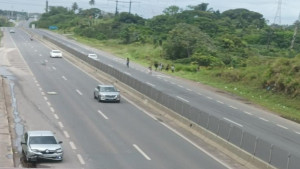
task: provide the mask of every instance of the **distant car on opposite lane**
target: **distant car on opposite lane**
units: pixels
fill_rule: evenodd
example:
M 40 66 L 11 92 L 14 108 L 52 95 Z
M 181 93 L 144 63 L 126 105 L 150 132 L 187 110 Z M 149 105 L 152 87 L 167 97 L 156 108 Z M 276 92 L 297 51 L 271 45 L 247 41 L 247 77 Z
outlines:
M 97 55 L 95 54 L 88 54 L 88 57 L 95 60 L 99 60 Z
M 104 101 L 117 102 L 119 103 L 121 98 L 120 97 L 120 91 L 116 89 L 113 85 L 98 85 L 94 90 L 94 98 L 98 100 L 99 102 Z
M 10 29 L 9 33 L 10 32 L 11 33 L 15 33 L 15 30 L 14 29 Z
M 51 58 L 56 58 L 54 57 L 61 58 L 62 58 L 62 52 L 59 50 L 51 50 L 50 55 Z
M 63 150 L 61 145 L 62 141 L 57 141 L 55 137 L 51 131 L 26 131 L 21 141 L 22 151 L 24 157 L 27 162 L 37 161 L 40 159 L 47 159 L 51 160 L 62 161 L 63 159 Z

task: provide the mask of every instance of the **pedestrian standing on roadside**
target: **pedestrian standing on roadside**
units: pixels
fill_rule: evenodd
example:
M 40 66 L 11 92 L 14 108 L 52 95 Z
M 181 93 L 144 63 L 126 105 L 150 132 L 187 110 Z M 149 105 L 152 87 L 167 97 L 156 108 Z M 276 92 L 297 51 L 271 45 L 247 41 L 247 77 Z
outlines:
M 174 73 L 175 69 L 174 65 L 172 65 L 171 68 L 172 73 Z
M 129 69 L 129 58 L 127 56 L 126 63 L 126 64 Z

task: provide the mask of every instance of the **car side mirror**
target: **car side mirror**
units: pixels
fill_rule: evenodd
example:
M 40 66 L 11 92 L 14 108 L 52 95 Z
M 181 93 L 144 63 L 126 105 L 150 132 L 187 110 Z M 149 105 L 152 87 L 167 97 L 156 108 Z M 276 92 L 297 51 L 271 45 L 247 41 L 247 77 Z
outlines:
M 64 142 L 60 141 L 57 143 L 61 144 Z
M 22 144 L 20 145 L 25 144 L 27 143 L 22 141 L 21 143 Z

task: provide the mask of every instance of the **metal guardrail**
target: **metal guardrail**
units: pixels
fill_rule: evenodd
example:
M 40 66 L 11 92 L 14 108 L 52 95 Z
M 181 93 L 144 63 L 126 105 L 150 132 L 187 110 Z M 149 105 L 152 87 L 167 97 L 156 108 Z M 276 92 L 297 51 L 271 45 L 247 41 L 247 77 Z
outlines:
M 225 120 L 202 111 L 192 106 L 153 87 L 139 80 L 103 63 L 89 58 L 83 54 L 50 37 L 43 36 L 43 38 L 59 46 L 80 59 L 88 63 L 98 69 L 112 76 L 141 93 L 152 99 L 156 101 L 160 104 L 170 109 L 189 120 L 208 130 L 252 155 L 277 168 L 282 169 L 300 169 L 300 158 L 264 140 L 248 132 L 243 130 L 237 126 L 233 125 Z

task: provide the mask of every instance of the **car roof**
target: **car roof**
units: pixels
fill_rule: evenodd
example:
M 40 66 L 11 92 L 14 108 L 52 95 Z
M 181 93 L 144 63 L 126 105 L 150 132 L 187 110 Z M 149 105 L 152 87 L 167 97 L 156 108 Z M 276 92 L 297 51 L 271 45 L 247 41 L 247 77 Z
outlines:
M 90 55 L 97 55 L 95 54 L 91 53 L 93 54 L 87 54 Z
M 99 85 L 97 86 L 104 87 L 115 87 L 112 85 Z
M 29 137 L 30 136 L 54 136 L 52 132 L 50 131 L 27 131 Z

